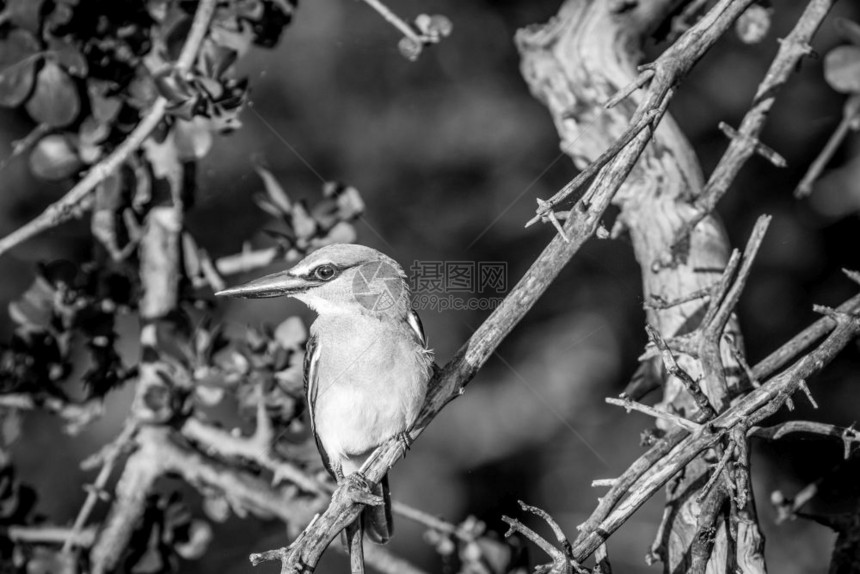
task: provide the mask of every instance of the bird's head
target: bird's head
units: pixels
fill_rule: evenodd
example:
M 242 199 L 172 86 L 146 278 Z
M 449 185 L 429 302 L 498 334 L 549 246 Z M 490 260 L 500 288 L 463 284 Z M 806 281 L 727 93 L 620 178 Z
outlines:
M 332 244 L 316 250 L 289 270 L 268 275 L 239 286 L 220 291 L 215 295 L 248 298 L 264 298 L 284 296 L 295 297 L 320 314 L 357 313 L 405 317 L 409 310 L 410 298 L 405 274 L 398 263 L 375 249 L 355 244 Z

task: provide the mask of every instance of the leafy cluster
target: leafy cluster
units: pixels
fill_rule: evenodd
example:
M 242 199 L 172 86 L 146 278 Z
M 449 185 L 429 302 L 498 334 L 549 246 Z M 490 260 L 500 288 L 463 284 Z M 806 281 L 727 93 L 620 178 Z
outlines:
M 10 305 L 9 311 L 16 327 L 10 343 L 0 345 L 0 389 L 4 394 L 24 393 L 39 397 L 53 396 L 68 400 L 63 384 L 80 358 L 77 352 L 79 344 L 88 350 L 88 366 L 82 377 L 88 397 L 100 397 L 132 375 L 134 370 L 124 367 L 116 350 L 115 318 L 118 312 L 131 308 L 135 296 L 133 283 L 128 277 L 102 267 L 90 265 L 79 268 L 66 260 L 40 266 L 36 279 L 20 299 Z
M 0 106 L 23 107 L 38 127 L 29 164 L 36 175 L 49 180 L 69 177 L 96 163 L 124 139 L 159 96 L 168 99 L 170 115 L 187 144 L 184 155 L 200 158 L 202 149 L 198 140 L 206 140 L 210 132 L 234 128 L 247 92 L 247 83 L 234 79 L 229 73 L 232 63 L 253 44 L 270 47 L 276 43 L 294 8 L 289 0 L 245 0 L 220 6 L 216 11 L 209 36 L 202 47 L 198 63 L 190 75 L 179 75 L 173 66 L 189 30 L 196 2 L 153 0 L 137 3 L 120 3 L 107 0 L 7 0 L 0 17 Z M 133 170 L 134 179 L 149 177 L 146 169 Z M 146 187 L 146 182 L 137 181 L 136 188 Z

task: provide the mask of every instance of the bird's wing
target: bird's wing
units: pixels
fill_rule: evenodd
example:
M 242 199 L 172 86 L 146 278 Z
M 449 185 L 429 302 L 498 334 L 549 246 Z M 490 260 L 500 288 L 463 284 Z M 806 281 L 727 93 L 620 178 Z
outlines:
M 304 374 L 304 386 L 307 399 L 310 423 L 312 432 L 323 461 L 324 466 L 328 472 L 334 476 L 333 471 L 331 467 L 329 458 L 324 448 L 316 431 L 315 416 L 315 408 L 318 391 L 318 372 L 317 368 L 320 354 L 320 347 L 316 335 L 312 335 L 308 340 L 306 345 L 303 368 Z
M 427 342 L 422 323 L 418 314 L 413 310 L 411 310 L 408 315 L 407 320 L 410 327 L 423 347 L 427 348 Z

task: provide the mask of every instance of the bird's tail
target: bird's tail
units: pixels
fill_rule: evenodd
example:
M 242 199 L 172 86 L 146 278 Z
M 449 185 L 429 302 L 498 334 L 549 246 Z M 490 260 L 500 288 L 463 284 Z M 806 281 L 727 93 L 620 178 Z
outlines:
M 374 489 L 374 494 L 383 498 L 385 504 L 377 506 L 366 506 L 361 515 L 361 521 L 369 539 L 373 542 L 379 544 L 384 544 L 389 541 L 393 533 L 393 523 L 391 509 L 391 499 L 388 478 L 386 474 Z

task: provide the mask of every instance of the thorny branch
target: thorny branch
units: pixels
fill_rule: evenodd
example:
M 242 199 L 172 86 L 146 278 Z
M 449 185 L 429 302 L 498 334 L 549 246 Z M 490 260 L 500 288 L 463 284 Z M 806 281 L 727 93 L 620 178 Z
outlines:
M 781 42 L 778 52 L 756 92 L 752 106 L 743 119 L 738 131 L 731 130 L 729 134 L 731 142 L 710 177 L 703 192 L 695 201 L 696 215 L 683 226 L 676 237 L 672 256 L 677 258 L 679 247 L 703 218 L 712 212 L 746 162 L 754 153 L 758 153 L 779 167 L 785 166 L 785 161 L 760 143 L 758 139 L 768 115 L 774 104 L 778 92 L 797 68 L 801 59 L 812 52 L 811 40 L 836 0 L 811 0 L 794 28 Z

